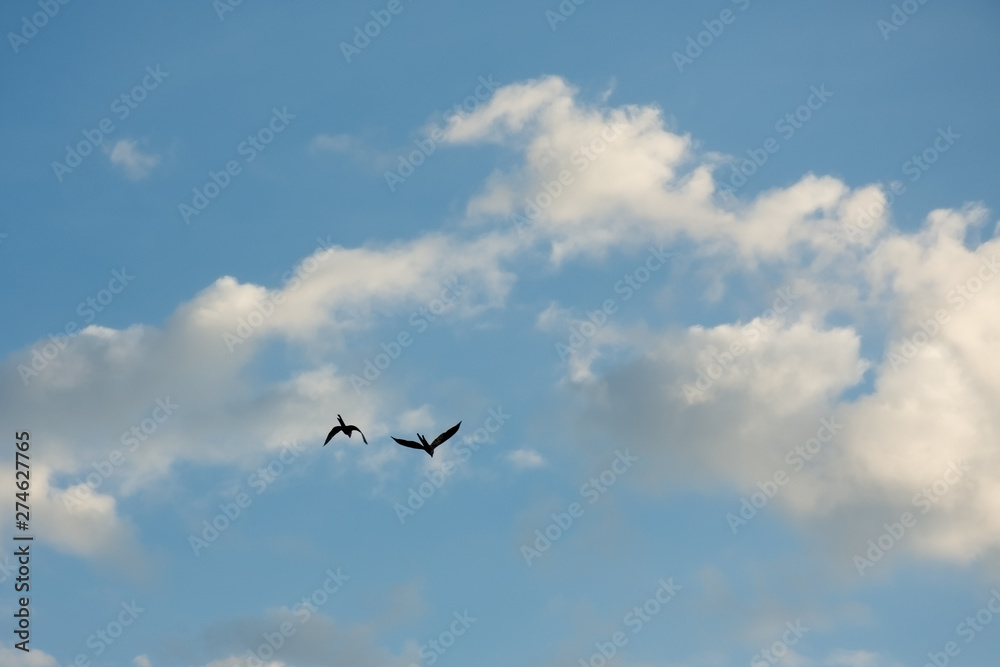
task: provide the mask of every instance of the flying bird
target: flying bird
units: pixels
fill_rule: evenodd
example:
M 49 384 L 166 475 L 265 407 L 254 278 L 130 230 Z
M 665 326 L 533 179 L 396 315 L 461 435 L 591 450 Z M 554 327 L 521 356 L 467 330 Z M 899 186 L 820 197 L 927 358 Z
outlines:
M 339 414 L 337 414 L 339 425 L 334 427 L 327 436 L 323 446 L 325 446 L 337 433 L 342 432 L 350 438 L 353 432 L 356 431 L 361 434 L 362 439 L 366 445 L 368 444 L 363 432 L 357 427 L 353 425 L 347 425 Z
M 419 442 L 404 440 L 392 437 L 397 443 L 403 446 L 415 449 L 421 449 L 433 457 L 435 448 L 442 444 L 454 435 L 459 429 L 461 422 L 437 436 L 430 444 L 422 434 L 417 434 Z

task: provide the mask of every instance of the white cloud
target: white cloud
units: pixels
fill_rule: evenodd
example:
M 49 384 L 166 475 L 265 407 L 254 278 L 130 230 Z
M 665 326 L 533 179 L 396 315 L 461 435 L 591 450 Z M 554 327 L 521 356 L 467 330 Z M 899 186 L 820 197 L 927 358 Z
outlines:
M 531 449 L 518 449 L 507 454 L 506 460 L 516 468 L 525 469 L 530 469 L 543 467 L 547 464 L 543 456 L 536 451 Z
M 35 647 L 30 647 L 30 651 L 26 652 L 13 648 L 8 648 L 0 643 L 0 663 L 6 667 L 59 667 L 58 663 L 54 657 Z
M 347 370 L 325 360 L 344 356 L 344 338 L 362 333 L 387 314 L 406 314 L 420 307 L 435 309 L 450 279 L 463 291 L 441 318 L 462 319 L 502 304 L 514 279 L 498 263 L 515 246 L 494 234 L 466 243 L 438 235 L 380 248 L 318 250 L 288 273 L 284 285 L 270 289 L 224 276 L 179 307 L 162 328 L 137 325 L 120 330 L 92 325 L 60 343 L 65 346 L 39 371 L 32 370 L 30 349 L 8 357 L 0 384 L 0 415 L 20 423 L 33 423 L 32 437 L 47 444 L 36 465 L 38 501 L 49 503 L 51 522 L 38 524 L 40 538 L 65 551 L 92 558 L 118 553 L 123 559 L 136 556 L 130 523 L 118 515 L 115 498 L 135 491 L 166 475 L 178 460 L 248 467 L 291 441 L 319 441 L 330 426 L 332 404 L 357 423 L 366 423 L 366 436 L 377 437 L 396 427 L 396 406 L 403 401 L 381 383 L 355 392 L 349 375 L 364 371 L 360 366 Z M 257 382 L 248 369 L 261 350 L 274 340 L 288 341 L 316 359 L 315 367 L 268 384 Z M 102 483 L 77 513 L 69 516 L 60 499 L 115 451 L 124 456 Z M 396 450 L 361 449 L 360 468 L 378 468 L 402 455 Z M 138 442 L 129 432 L 145 422 L 156 430 Z M 153 422 L 159 401 L 175 406 L 162 422 Z M 13 492 L 9 474 L 1 486 Z M 53 344 L 46 338 L 33 347 Z
M 655 329 L 610 321 L 570 356 L 565 383 L 590 401 L 578 435 L 583 446 L 604 435 L 602 424 L 636 442 L 645 464 L 628 481 L 655 493 L 668 480 L 713 489 L 720 481 L 745 492 L 786 464 L 785 453 L 815 433 L 820 418 L 834 415 L 846 425 L 822 464 L 801 470 L 774 504 L 813 533 L 824 533 L 851 551 L 912 505 L 911 497 L 959 457 L 974 467 L 969 483 L 942 499 L 904 549 L 963 562 L 1000 548 L 1000 422 L 995 409 L 1000 400 L 1000 281 L 980 279 L 975 297 L 955 297 L 955 283 L 968 284 L 1000 248 L 1000 239 L 970 250 L 963 243 L 967 229 L 986 220 L 982 208 L 931 212 L 923 229 L 911 236 L 890 228 L 879 187 L 852 188 L 837 179 L 808 174 L 792 185 L 732 203 L 718 197 L 713 171 L 725 158 L 700 154 L 693 138 L 670 131 L 661 111 L 653 106 L 598 107 L 580 102 L 576 90 L 552 77 L 503 87 L 486 103 L 443 129 L 452 144 L 495 142 L 523 152 L 523 164 L 492 176 L 466 209 L 469 219 L 498 222 L 499 228 L 468 240 L 440 232 L 390 246 L 319 250 L 296 267 L 298 275 L 281 287 L 253 285 L 224 276 L 179 307 L 163 327 L 86 328 L 25 388 L 16 377 L 24 352 L 7 360 L 0 417 L 39 424 L 53 476 L 80 474 L 117 444 L 119 435 L 148 416 L 155 399 L 169 396 L 182 407 L 156 435 L 156 447 L 141 447 L 129 460 L 129 486 L 114 479 L 92 500 L 91 512 L 116 536 L 128 534 L 115 512 L 114 497 L 165 473 L 178 460 L 242 465 L 287 440 L 320 438 L 327 427 L 329 404 L 372 426 L 369 438 L 396 426 L 430 422 L 430 408 L 395 417 L 404 402 L 377 385 L 359 396 L 350 385 L 349 371 L 338 364 L 346 341 L 379 321 L 440 299 L 443 282 L 454 274 L 469 290 L 445 316 L 454 322 L 503 305 L 515 278 L 504 265 L 532 253 L 522 242 L 549 243 L 553 262 L 687 239 L 695 267 L 715 274 L 715 296 L 724 295 L 723 276 L 747 277 L 764 267 L 802 295 L 792 311 L 778 323 L 748 322 Z M 904 365 L 887 356 L 876 364 L 873 393 L 846 401 L 841 394 L 857 386 L 866 368 L 861 342 L 910 337 L 941 308 L 950 320 Z M 248 376 L 252 360 L 270 341 L 290 342 L 318 361 L 314 368 L 265 385 Z M 746 349 L 708 387 L 685 393 L 712 360 L 736 342 Z M 536 321 L 542 332 L 561 332 L 583 321 L 554 303 Z M 522 237 L 506 219 L 523 208 L 527 196 L 541 207 Z M 118 162 L 147 170 L 132 142 L 122 141 Z M 314 146 L 338 151 L 352 144 L 342 137 L 316 137 Z M 859 236 L 846 233 L 862 211 L 872 209 L 872 222 Z M 63 548 L 90 554 L 88 540 L 70 531 Z M 362 464 L 377 468 L 395 455 L 365 452 Z M 852 318 L 852 324 L 829 325 L 832 311 Z M 572 184 L 557 186 L 561 169 L 572 175 Z M 240 320 L 250 335 L 232 342 Z
M 708 329 L 696 326 L 675 334 L 650 335 L 634 361 L 577 382 L 578 390 L 589 399 L 587 412 L 579 418 L 580 437 L 586 441 L 588 432 L 616 434 L 614 440 L 627 442 L 644 464 L 629 477 L 652 492 L 675 484 L 710 485 L 720 476 L 733 484 L 750 487 L 755 476 L 769 475 L 795 440 L 795 434 L 817 430 L 819 416 L 827 416 L 833 398 L 860 379 L 858 364 L 860 340 L 851 329 L 823 330 L 808 322 L 773 323 L 768 327 L 757 318 L 744 325 L 724 324 Z M 736 344 L 743 346 L 740 354 L 730 352 Z
M 31 525 L 37 538 L 46 542 L 61 552 L 93 559 L 103 565 L 110 564 L 118 572 L 134 578 L 146 572 L 146 565 L 135 528 L 129 520 L 118 515 L 116 497 L 99 492 L 90 492 L 85 483 L 75 484 L 66 489 L 57 488 L 52 485 L 53 470 L 36 458 L 31 468 L 33 521 Z M 14 470 L 8 467 L 0 467 L 0 473 L 10 480 L 14 480 Z M 10 519 L 0 519 L 0 527 L 9 529 Z M 11 483 L 5 482 L 3 486 L 13 495 L 15 489 Z M 84 477 L 94 470 L 80 473 Z
M 983 222 L 983 210 L 974 207 L 961 211 L 934 211 L 923 229 L 912 235 L 889 232 L 858 260 L 857 274 L 824 284 L 815 269 L 789 259 L 783 269 L 792 274 L 804 295 L 794 309 L 793 321 L 762 328 L 760 320 L 709 327 L 692 327 L 684 332 L 618 332 L 616 344 L 629 343 L 640 359 L 594 374 L 568 363 L 567 378 L 588 400 L 581 430 L 625 434 L 644 458 L 645 466 L 629 480 L 655 492 L 666 479 L 709 486 L 721 479 L 747 494 L 779 470 L 791 471 L 785 454 L 815 434 L 820 418 L 833 416 L 845 426 L 817 462 L 796 473 L 771 506 L 797 520 L 805 531 L 829 544 L 829 556 L 852 572 L 851 556 L 864 553 L 868 543 L 908 510 L 921 523 L 897 550 L 965 563 L 1000 552 L 1000 454 L 994 446 L 1000 434 L 1000 353 L 1000 282 L 990 264 L 1000 251 L 997 238 L 971 250 L 962 244 L 967 227 Z M 869 364 L 859 356 L 863 334 L 886 344 L 885 355 L 874 368 L 874 391 L 849 401 L 839 397 L 858 382 Z M 831 327 L 822 322 L 828 307 L 816 297 L 826 292 L 847 303 L 851 292 L 870 292 L 868 303 L 855 299 L 850 307 L 864 326 Z M 914 497 L 943 477 L 951 462 L 964 462 L 971 471 L 926 509 Z M 588 369 L 607 353 L 599 345 L 581 349 Z M 737 342 L 746 349 L 721 366 L 718 360 Z M 948 316 L 944 324 L 934 323 L 935 312 Z
M 122 139 L 115 143 L 113 147 L 105 150 L 112 164 L 122 169 L 128 179 L 135 181 L 141 180 L 147 177 L 154 167 L 160 163 L 161 157 L 155 154 L 145 154 L 138 149 L 138 142 L 130 140 Z
M 470 202 L 466 211 L 473 218 L 500 220 L 509 229 L 511 214 L 527 215 L 526 198 L 538 206 L 526 231 L 529 240 L 551 242 L 554 263 L 580 254 L 603 255 L 609 248 L 663 242 L 686 237 L 699 243 L 704 253 L 736 253 L 749 262 L 780 259 L 804 247 L 828 253 L 843 253 L 850 244 L 844 229 L 861 204 L 879 199 L 875 190 L 853 192 L 837 179 L 807 175 L 789 188 L 772 190 L 751 201 L 722 202 L 712 173 L 721 163 L 719 156 L 700 156 L 691 137 L 666 130 L 661 110 L 652 106 L 630 106 L 608 109 L 579 103 L 576 90 L 556 76 L 500 88 L 490 101 L 465 118 L 452 120 L 444 129 L 446 140 L 455 143 L 495 142 L 523 150 L 524 163 L 506 173 L 495 172 L 482 193 Z M 878 215 L 864 235 L 878 233 L 882 219 Z
M 845 513 L 858 511 L 863 503 L 887 505 L 874 514 L 883 521 L 896 520 L 903 510 L 918 515 L 921 526 L 905 544 L 922 553 L 965 563 L 1000 549 L 1000 454 L 995 445 L 1000 434 L 1000 353 L 1000 279 L 989 263 L 1000 261 L 1000 238 L 971 249 L 962 244 L 966 228 L 984 222 L 982 209 L 972 208 L 962 211 L 934 211 L 923 229 L 912 235 L 892 235 L 873 251 L 870 262 L 872 281 L 891 295 L 892 314 L 885 356 L 877 368 L 874 392 L 844 407 L 843 418 L 850 425 L 832 463 L 810 475 L 808 483 L 822 499 L 825 514 L 837 507 Z M 967 477 L 946 492 L 926 514 L 914 504 L 913 497 L 942 477 L 951 461 L 961 461 L 972 468 Z M 804 493 L 797 501 L 810 508 L 811 498 Z M 943 324 L 934 321 L 935 312 L 948 317 Z
M 853 189 L 838 179 L 808 174 L 791 186 L 767 191 L 750 200 L 727 201 L 718 195 L 712 171 L 728 158 L 700 153 L 691 137 L 668 130 L 662 112 L 653 106 L 601 107 L 581 102 L 577 91 L 555 76 L 504 87 L 473 113 L 444 127 L 446 140 L 456 144 L 495 143 L 523 152 L 523 163 L 493 175 L 467 208 L 468 216 L 513 231 L 510 215 L 532 217 L 521 239 L 551 245 L 552 262 L 683 239 L 693 242 L 696 259 L 721 275 L 747 275 L 764 266 L 802 295 L 792 317 L 746 341 L 743 322 L 650 332 L 644 325 L 607 324 L 569 355 L 566 380 L 589 399 L 578 437 L 592 441 L 604 423 L 643 447 L 650 464 L 629 479 L 654 491 L 668 478 L 711 487 L 721 479 L 745 492 L 784 465 L 785 452 L 814 434 L 821 418 L 836 415 L 846 426 L 823 464 L 805 469 L 774 504 L 852 551 L 903 511 L 915 509 L 911 498 L 942 475 L 949 461 L 960 458 L 972 464 L 976 476 L 940 502 L 903 549 L 963 562 L 1000 550 L 1000 457 L 994 445 L 1000 432 L 996 408 L 1000 398 L 1000 280 L 993 280 L 988 263 L 1000 248 L 996 238 L 972 250 L 963 245 L 967 230 L 986 221 L 981 206 L 931 212 L 923 229 L 909 236 L 889 227 L 884 193 L 876 185 Z M 737 341 L 748 350 L 705 390 L 686 396 L 683 388 L 719 353 Z M 891 355 L 941 308 L 950 319 L 911 362 L 899 365 Z M 887 344 L 886 356 L 874 367 L 874 393 L 850 401 L 840 395 L 858 384 L 871 363 L 861 357 L 861 341 Z M 538 329 L 556 333 L 585 322 L 555 303 L 538 317 Z M 853 318 L 853 324 L 830 326 L 826 318 L 833 312 Z M 981 291 L 973 298 L 962 295 L 957 285 Z M 538 207 L 526 215 L 526 197 Z

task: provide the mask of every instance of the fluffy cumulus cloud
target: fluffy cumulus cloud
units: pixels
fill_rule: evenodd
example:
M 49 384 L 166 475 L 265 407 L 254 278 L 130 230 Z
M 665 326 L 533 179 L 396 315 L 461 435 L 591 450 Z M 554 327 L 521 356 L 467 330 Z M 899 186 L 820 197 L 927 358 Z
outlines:
M 7 422 L 38 424 L 31 437 L 47 444 L 36 465 L 35 502 L 51 503 L 51 525 L 38 523 L 39 536 L 64 550 L 84 556 L 133 552 L 129 523 L 118 516 L 115 496 L 130 493 L 167 473 L 177 461 L 243 466 L 293 442 L 322 437 L 329 405 L 336 404 L 372 427 L 375 435 L 390 428 L 393 401 L 378 384 L 356 391 L 349 374 L 334 363 L 321 363 L 272 383 L 257 382 L 249 367 L 270 344 L 292 344 L 322 357 L 343 355 L 344 339 L 372 328 L 381 319 L 425 307 L 453 318 L 467 318 L 503 303 L 514 278 L 498 264 L 514 245 L 493 234 L 467 242 L 438 235 L 381 248 L 322 247 L 287 272 L 282 285 L 267 288 L 224 276 L 179 307 L 161 329 L 138 324 L 121 330 L 91 325 L 74 336 L 48 337 L 6 359 L 0 391 L 5 397 L 0 413 Z M 80 503 L 71 517 L 62 507 L 71 500 Z
M 555 263 L 579 254 L 603 254 L 609 247 L 637 245 L 686 238 L 700 243 L 702 253 L 733 253 L 750 262 L 781 258 L 805 248 L 825 255 L 841 253 L 880 232 L 885 213 L 872 215 L 850 240 L 845 230 L 861 206 L 875 204 L 879 196 L 876 189 L 853 191 L 838 179 L 808 175 L 788 188 L 765 192 L 750 202 L 722 196 L 712 173 L 722 159 L 699 153 L 692 137 L 667 130 L 662 112 L 656 107 L 629 106 L 607 109 L 581 103 L 575 90 L 558 77 L 551 77 L 500 88 L 489 102 L 467 116 L 453 118 L 443 129 L 445 140 L 457 144 L 492 142 L 515 147 L 523 152 L 523 163 L 511 170 L 492 174 L 482 192 L 471 200 L 467 210 L 470 218 L 500 221 L 530 240 L 550 242 Z
M 104 479 L 80 513 L 111 544 L 134 545 L 128 522 L 117 514 L 115 499 L 164 474 L 179 460 L 237 465 L 293 440 L 321 437 L 330 403 L 384 434 L 403 411 L 381 385 L 356 393 L 340 361 L 348 342 L 384 320 L 442 298 L 448 279 L 466 287 L 447 317 L 469 319 L 504 305 L 515 279 L 509 265 L 544 246 L 554 267 L 614 249 L 630 253 L 683 241 L 690 250 L 689 267 L 741 278 L 764 268 L 796 296 L 779 310 L 774 293 L 758 293 L 761 315 L 707 326 L 649 326 L 638 313 L 609 323 L 567 354 L 563 385 L 586 399 L 577 442 L 587 452 L 605 445 L 600 434 L 624 433 L 647 463 L 628 480 L 653 494 L 675 481 L 707 489 L 724 483 L 742 494 L 783 469 L 791 478 L 774 503 L 791 520 L 822 528 L 855 552 L 904 511 L 915 513 L 921 526 L 903 548 L 962 562 L 1000 549 L 1000 416 L 1000 287 L 997 238 L 969 248 L 967 230 L 989 220 L 982 208 L 933 211 L 920 231 L 907 235 L 892 228 L 884 192 L 876 185 L 851 186 L 835 178 L 807 174 L 794 184 L 742 199 L 721 196 L 714 173 L 727 159 L 702 152 L 693 138 L 673 130 L 656 106 L 609 107 L 584 101 L 562 78 L 550 77 L 501 87 L 487 103 L 439 128 L 452 146 L 493 142 L 518 152 L 516 166 L 494 172 L 466 207 L 467 226 L 386 246 L 319 248 L 272 287 L 222 277 L 179 307 L 161 329 L 139 324 L 121 330 L 95 326 L 59 343 L 45 339 L 5 360 L 0 418 L 39 424 L 37 436 L 47 442 L 43 481 L 53 506 L 116 447 L 134 474 Z M 253 381 L 251 364 L 274 343 L 298 346 L 320 362 L 273 382 Z M 558 336 L 586 316 L 555 303 L 538 315 L 536 336 Z M 93 553 L 89 530 L 63 530 L 53 508 L 53 526 L 40 536 L 75 554 Z M 825 419 L 840 423 L 818 466 L 789 453 L 818 435 Z M 116 158 L 124 169 L 144 174 L 154 165 L 127 143 Z M 541 454 L 526 449 L 509 460 L 517 467 L 538 466 Z M 933 491 L 953 462 L 966 466 L 960 480 Z M 317 149 L 343 150 L 350 142 L 332 136 L 316 140 Z M 873 360 L 862 358 L 865 342 L 885 349 Z M 930 510 L 914 498 L 928 487 Z M 142 446 L 155 430 L 156 448 Z
M 145 566 L 135 528 L 129 520 L 118 515 L 116 498 L 112 495 L 91 490 L 85 483 L 73 485 L 63 490 L 52 486 L 52 472 L 47 466 L 36 463 L 32 468 L 32 482 L 31 505 L 34 515 L 33 528 L 59 551 L 84 557 L 97 558 L 112 564 L 121 572 L 134 577 L 143 573 Z M 13 480 L 15 474 L 11 468 L 0 469 Z
M 858 364 L 860 339 L 849 329 L 824 330 L 805 322 L 764 324 L 757 318 L 743 326 L 721 325 L 708 329 L 699 327 L 659 337 L 632 362 L 612 368 L 579 384 L 591 407 L 581 423 L 581 433 L 601 432 L 603 424 L 622 441 L 634 443 L 633 450 L 645 464 L 631 477 L 652 493 L 679 483 L 713 485 L 720 476 L 739 486 L 750 485 L 755 476 L 763 477 L 780 464 L 796 435 L 817 430 L 819 416 L 831 416 L 833 402 L 838 394 L 858 381 L 864 368 Z
M 720 262 L 734 275 L 764 267 L 795 286 L 798 302 L 783 317 L 656 331 L 609 324 L 567 353 L 567 380 L 588 398 L 581 443 L 596 432 L 628 434 L 652 464 L 631 479 L 653 492 L 673 480 L 711 486 L 721 479 L 747 492 L 779 470 L 795 473 L 776 504 L 792 516 L 836 536 L 856 553 L 907 510 L 922 524 L 904 548 L 928 555 L 966 562 L 1000 549 L 1000 455 L 997 451 L 1000 347 L 998 239 L 970 248 L 964 243 L 970 227 L 987 223 L 988 213 L 978 206 L 930 212 L 922 229 L 909 235 L 889 227 L 884 193 L 875 185 L 853 189 L 837 179 L 808 175 L 795 184 L 737 202 L 716 196 L 712 159 L 698 154 L 691 138 L 670 132 L 656 108 L 601 109 L 578 102 L 576 92 L 557 77 L 502 88 L 484 108 L 443 128 L 454 143 L 497 142 L 523 149 L 524 163 L 504 173 L 496 172 L 468 208 L 469 217 L 503 222 L 532 241 L 550 243 L 554 262 L 618 247 L 686 238 L 705 263 Z M 826 447 L 822 466 L 809 466 L 795 451 L 824 425 L 821 419 L 836 420 L 835 447 Z M 538 328 L 550 332 L 580 330 L 586 320 L 555 304 L 539 315 Z M 884 349 L 875 361 L 861 358 L 862 341 Z M 835 311 L 852 315 L 856 323 L 833 326 L 828 315 Z M 870 368 L 872 389 L 847 399 Z M 625 348 L 629 361 L 592 370 Z
M 962 242 L 970 226 L 984 223 L 986 213 L 977 207 L 959 211 L 936 211 L 930 214 L 923 229 L 911 235 L 892 235 L 874 249 L 868 262 L 873 288 L 889 291 L 892 310 L 884 353 L 877 367 L 873 392 L 843 406 L 846 431 L 830 464 L 811 471 L 795 498 L 795 507 L 802 512 L 839 510 L 859 514 L 864 503 L 885 503 L 881 518 L 896 521 L 904 510 L 915 514 L 921 526 L 906 543 L 928 555 L 966 562 L 999 550 L 1000 454 L 995 446 L 1000 430 L 1000 419 L 995 408 L 1000 400 L 1000 312 L 995 305 L 1000 302 L 1000 238 L 970 249 Z

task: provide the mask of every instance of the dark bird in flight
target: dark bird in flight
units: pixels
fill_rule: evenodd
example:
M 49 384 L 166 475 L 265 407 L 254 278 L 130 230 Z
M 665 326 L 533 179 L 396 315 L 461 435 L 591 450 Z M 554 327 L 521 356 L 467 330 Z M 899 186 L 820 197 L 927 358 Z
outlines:
M 421 449 L 433 457 L 435 448 L 442 444 L 453 436 L 459 429 L 461 422 L 459 423 L 438 436 L 429 444 L 424 436 L 418 433 L 417 436 L 420 442 L 403 440 L 393 437 L 392 439 L 403 446 L 415 449 Z
M 342 432 L 350 439 L 352 432 L 356 431 L 361 434 L 362 439 L 366 445 L 368 444 L 363 432 L 357 427 L 353 425 L 347 425 L 339 414 L 337 414 L 339 425 L 334 427 L 327 436 L 323 446 L 325 446 L 337 433 Z

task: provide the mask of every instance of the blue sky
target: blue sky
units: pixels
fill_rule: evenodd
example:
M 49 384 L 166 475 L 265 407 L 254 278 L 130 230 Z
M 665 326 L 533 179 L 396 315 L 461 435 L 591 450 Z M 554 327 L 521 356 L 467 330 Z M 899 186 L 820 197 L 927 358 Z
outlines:
M 4 313 L 0 415 L 9 432 L 31 432 L 31 653 L 0 638 L 2 666 L 254 667 L 487 665 L 652 667 L 994 665 L 1000 641 L 999 281 L 996 176 L 1000 7 L 985 1 L 826 4 L 525 2 L 199 3 L 102 7 L 53 0 L 4 6 L 2 193 L 10 214 L 0 223 Z M 0 516 L 4 616 L 14 614 L 14 514 Z M 390 440 L 439 433 L 461 420 L 461 431 L 430 458 Z M 321 445 L 338 412 L 367 435 Z M 13 495 L 14 466 L 0 463 L 5 490 Z

